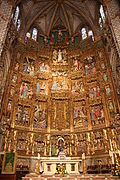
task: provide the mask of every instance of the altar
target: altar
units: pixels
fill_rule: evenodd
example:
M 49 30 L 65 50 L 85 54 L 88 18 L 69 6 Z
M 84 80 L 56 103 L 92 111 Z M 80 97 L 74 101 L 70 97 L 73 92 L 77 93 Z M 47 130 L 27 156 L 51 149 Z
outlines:
M 80 160 L 73 160 L 70 158 L 69 157 L 63 160 L 62 160 L 58 158 L 53 158 L 52 156 L 52 158 L 45 160 L 43 160 L 43 175 L 49 175 L 62 174 L 64 170 L 64 173 L 69 174 L 77 174 L 78 176 L 79 172 L 79 166 Z
M 53 175 L 57 176 L 62 175 L 62 176 L 73 175 L 79 175 L 80 167 L 82 159 L 81 161 L 80 159 L 76 157 L 72 158 L 70 157 L 66 157 L 64 152 L 60 152 L 58 156 L 59 157 L 41 157 L 37 160 L 32 159 L 31 164 L 31 170 L 32 175 L 36 175 L 34 173 L 38 174 L 38 175 L 42 174 L 44 176 L 55 176 Z M 27 174 L 29 175 L 26 175 L 28 178 L 31 174 Z
M 71 157 L 66 157 L 64 152 L 60 152 L 58 157 L 50 157 L 46 159 L 43 159 L 42 163 L 43 167 L 43 175 L 50 175 L 59 174 L 57 175 L 62 174 L 79 174 L 79 167 L 80 159 L 71 159 Z

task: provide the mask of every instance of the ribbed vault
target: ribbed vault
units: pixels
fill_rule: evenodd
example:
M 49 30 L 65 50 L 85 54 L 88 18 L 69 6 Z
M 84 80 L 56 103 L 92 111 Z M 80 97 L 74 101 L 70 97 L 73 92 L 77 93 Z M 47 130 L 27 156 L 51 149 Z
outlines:
M 80 27 L 87 25 L 94 31 L 94 34 L 97 34 L 99 32 L 98 21 L 98 15 L 99 11 L 98 10 L 100 2 L 95 0 L 83 1 L 85 0 L 26 0 L 22 0 L 20 4 L 19 3 L 22 12 L 21 13 L 23 26 L 24 28 L 24 33 L 25 33 L 30 30 L 30 28 L 34 26 L 38 27 L 43 35 L 49 36 L 51 30 L 56 29 L 66 29 L 69 33 L 70 37 L 71 36 L 78 32 Z

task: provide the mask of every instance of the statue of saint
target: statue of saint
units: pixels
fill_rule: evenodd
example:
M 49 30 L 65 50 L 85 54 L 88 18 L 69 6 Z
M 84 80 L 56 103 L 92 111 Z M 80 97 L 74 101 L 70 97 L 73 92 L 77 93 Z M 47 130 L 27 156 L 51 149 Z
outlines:
M 57 55 L 57 60 L 59 64 L 60 61 L 61 63 L 63 58 L 63 54 L 60 48 Z
M 58 143 L 58 147 L 59 153 L 62 152 L 64 152 L 64 143 L 62 139 L 60 139 Z

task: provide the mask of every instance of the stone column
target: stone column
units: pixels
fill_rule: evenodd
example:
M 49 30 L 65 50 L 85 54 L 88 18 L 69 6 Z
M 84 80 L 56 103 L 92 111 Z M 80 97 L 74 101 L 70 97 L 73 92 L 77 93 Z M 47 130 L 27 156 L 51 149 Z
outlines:
M 116 44 L 116 47 L 120 58 L 120 32 L 119 34 L 120 26 L 120 9 L 119 5 L 118 0 L 104 0 L 104 3 L 106 7 L 108 16 L 108 21 L 109 19 L 111 29 L 115 44 Z
M 0 7 L 0 57 L 1 55 L 5 41 L 9 26 L 10 18 L 11 18 L 12 8 L 12 4 L 11 4 L 7 2 L 9 1 L 5 0 L 1 2 Z
M 10 17 L 11 19 L 12 7 L 13 5 L 12 4 L 9 0 L 9 2 L 6 0 L 2 1 L 1 0 L 0 7 L 0 103 L 1 105 L 2 96 L 4 91 L 4 87 L 8 71 L 9 64 L 7 61 L 7 64 L 4 60 L 4 57 L 2 57 L 2 53 L 6 38 L 9 27 Z
M 110 61 L 112 61 L 111 67 L 112 65 L 112 70 L 113 76 L 115 80 L 116 87 L 119 100 L 120 103 L 120 79 L 119 81 L 120 77 L 120 67 L 119 69 L 120 61 L 120 32 L 119 34 L 120 26 L 120 7 L 119 0 L 104 0 L 104 4 L 106 8 L 107 12 L 108 20 L 110 29 L 112 33 L 111 35 L 112 35 L 114 41 L 113 45 L 114 44 L 112 48 L 113 49 L 113 53 L 112 51 L 111 53 Z M 114 46 L 115 44 L 115 48 Z

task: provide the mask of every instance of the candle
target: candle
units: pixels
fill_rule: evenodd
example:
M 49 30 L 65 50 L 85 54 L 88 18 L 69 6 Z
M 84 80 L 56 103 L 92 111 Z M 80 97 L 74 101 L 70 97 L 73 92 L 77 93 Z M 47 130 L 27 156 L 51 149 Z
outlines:
M 40 153 L 38 153 L 38 161 L 40 158 Z
M 85 153 L 82 154 L 82 158 L 84 161 L 85 157 Z

